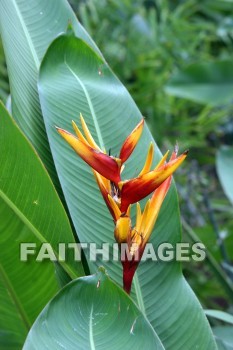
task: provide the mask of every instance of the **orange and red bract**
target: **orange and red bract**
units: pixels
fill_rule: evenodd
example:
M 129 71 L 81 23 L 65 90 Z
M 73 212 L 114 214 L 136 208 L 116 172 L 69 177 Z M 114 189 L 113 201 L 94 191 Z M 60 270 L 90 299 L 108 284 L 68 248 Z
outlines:
M 127 254 L 122 260 L 123 272 L 123 285 L 126 292 L 130 293 L 133 277 L 144 252 L 145 246 L 149 239 L 158 216 L 162 204 L 171 184 L 172 175 L 176 169 L 180 166 L 187 156 L 187 151 L 177 157 L 178 147 L 176 146 L 171 156 L 170 160 L 166 163 L 168 151 L 152 171 L 151 168 L 153 158 L 154 148 L 152 142 L 149 146 L 145 163 L 137 178 L 122 181 L 121 176 L 124 167 L 123 163 L 128 159 L 134 150 L 139 140 L 143 130 L 144 120 L 142 119 L 126 139 L 121 148 L 119 158 L 108 155 L 97 145 L 90 132 L 85 122 L 84 118 L 80 114 L 81 124 L 83 129 L 84 135 L 73 121 L 73 126 L 76 136 L 61 128 L 56 128 L 59 133 L 82 159 L 92 168 L 95 178 L 106 204 L 111 214 L 115 224 L 114 236 L 119 245 L 126 242 L 128 246 L 129 258 Z M 140 204 L 137 203 L 137 210 L 136 223 L 133 228 L 130 215 L 130 206 L 134 203 L 138 202 L 147 196 L 153 193 L 151 198 L 147 202 L 143 212 L 141 210 Z
M 126 181 L 120 182 L 119 186 L 121 190 L 121 211 L 123 212 L 127 210 L 129 204 L 135 203 L 139 201 L 147 196 L 151 193 L 163 183 L 181 164 L 187 156 L 187 152 L 184 152 L 183 154 L 155 170 L 146 173 L 136 178 Z
M 143 118 L 131 133 L 126 139 L 124 142 L 120 151 L 120 155 L 119 158 L 121 159 L 122 163 L 123 164 L 130 156 L 135 148 L 142 133 L 144 124 L 144 120 Z

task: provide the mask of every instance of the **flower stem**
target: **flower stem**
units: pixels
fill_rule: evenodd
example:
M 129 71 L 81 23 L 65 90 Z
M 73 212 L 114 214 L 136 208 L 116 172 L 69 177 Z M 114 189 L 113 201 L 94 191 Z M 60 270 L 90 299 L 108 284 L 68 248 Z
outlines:
M 133 278 L 138 265 L 138 262 L 132 261 L 124 261 L 126 262 L 122 262 L 123 268 L 123 289 L 124 289 L 126 293 L 130 295 L 132 284 Z

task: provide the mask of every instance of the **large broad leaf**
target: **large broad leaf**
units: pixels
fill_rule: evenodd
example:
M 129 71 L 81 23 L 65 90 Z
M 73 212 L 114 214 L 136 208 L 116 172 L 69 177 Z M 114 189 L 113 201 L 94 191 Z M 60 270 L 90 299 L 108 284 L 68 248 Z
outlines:
M 94 137 L 101 147 L 107 150 L 111 149 L 111 153 L 115 155 L 119 154 L 120 145 L 142 117 L 134 102 L 124 87 L 113 74 L 103 59 L 81 40 L 71 36 L 62 36 L 54 41 L 43 60 L 39 82 L 39 91 L 44 119 L 54 159 L 71 216 L 81 242 L 96 242 L 99 246 L 104 242 L 113 243 L 113 223 L 102 199 L 90 169 L 72 150 L 56 132 L 54 124 L 71 131 L 71 120 L 73 119 L 79 123 L 78 116 L 81 111 Z M 146 315 L 160 337 L 166 349 L 176 350 L 182 347 L 188 350 L 197 347 L 204 350 L 214 350 L 215 346 L 209 326 L 200 305 L 182 275 L 180 264 L 176 262 L 167 263 L 147 261 L 140 266 L 134 280 L 133 296 L 140 308 Z M 152 240 L 155 248 L 163 241 L 174 243 L 180 241 L 180 223 L 176 192 L 173 185 L 163 206 Z M 126 163 L 125 177 L 128 178 L 136 175 L 140 170 L 145 158 L 148 146 L 150 141 L 155 142 L 146 126 L 141 139 L 130 160 Z M 104 263 L 108 269 L 110 276 L 120 284 L 122 272 L 120 262 L 104 262 L 99 255 L 97 261 L 89 264 L 92 271 L 99 265 Z M 156 162 L 160 155 L 156 146 Z
M 68 219 L 50 179 L 37 155 L 2 105 L 0 104 L 0 215 L 0 298 L 1 302 L 0 309 L 0 349 L 17 349 L 21 348 L 27 333 L 38 314 L 58 289 L 53 263 L 49 261 L 36 262 L 36 255 L 30 257 L 28 262 L 20 261 L 20 246 L 22 242 L 35 244 L 37 254 L 43 242 L 50 242 L 56 255 L 59 256 L 58 247 L 58 242 L 74 242 Z M 82 266 L 74 262 L 72 256 L 68 256 L 67 261 L 62 263 L 65 270 L 71 277 L 80 276 L 82 272 Z
M 29 334 L 23 349 L 26 350 L 57 350 L 61 349 L 78 350 L 108 350 L 135 349 L 162 350 L 164 349 L 152 327 L 137 307 L 127 295 L 107 277 L 105 273 L 100 271 L 98 274 L 77 279 L 66 286 L 46 307 L 40 315 L 33 326 Z
M 217 170 L 217 171 L 221 184 L 226 195 L 232 204 L 233 204 L 233 180 L 232 182 L 233 176 L 233 147 L 229 147 L 225 146 L 225 147 L 220 148 L 217 154 L 216 164 Z
M 180 71 L 171 78 L 166 88 L 167 93 L 175 96 L 189 99 L 198 102 L 214 106 L 229 103 L 233 98 L 233 62 L 232 61 L 218 61 L 210 63 L 195 63 Z
M 85 39 L 90 45 L 94 45 L 89 37 L 77 20 L 75 15 L 66 0 L 53 1 L 41 0 L 2 0 L 0 2 L 0 30 L 4 48 L 7 63 L 12 101 L 12 110 L 13 116 L 22 130 L 32 143 L 56 184 L 58 188 L 57 180 L 42 117 L 41 112 L 37 88 L 38 73 L 41 60 L 48 46 L 57 35 L 66 30 L 69 22 L 71 22 L 77 35 L 78 36 Z

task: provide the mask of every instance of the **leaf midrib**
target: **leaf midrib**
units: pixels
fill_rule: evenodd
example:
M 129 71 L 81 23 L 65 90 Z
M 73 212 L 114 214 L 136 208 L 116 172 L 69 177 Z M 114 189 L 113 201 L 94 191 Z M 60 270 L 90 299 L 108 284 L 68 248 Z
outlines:
M 38 230 L 29 220 L 24 214 L 12 201 L 1 189 L 0 192 L 0 196 L 6 204 L 8 206 L 12 209 L 17 216 L 29 229 L 37 238 L 41 243 L 46 243 L 51 244 L 45 238 Z M 70 266 L 60 259 L 59 253 L 52 247 L 54 253 L 58 261 L 71 278 L 73 279 L 77 277 L 76 273 L 70 267 Z
M 138 278 L 138 274 L 136 270 L 133 280 L 133 284 L 134 286 L 137 299 L 137 303 L 139 308 L 143 314 L 145 316 L 146 316 L 146 312 L 143 298 L 142 293 L 140 286 L 140 284 Z
M 26 42 L 28 42 L 29 47 L 35 64 L 37 71 L 39 71 L 40 63 L 40 61 L 32 41 L 30 34 L 26 25 L 25 24 L 23 17 L 21 13 L 18 5 L 16 2 L 16 0 L 12 0 L 12 3 L 14 6 L 20 22 L 22 26 L 22 29 L 24 33 L 26 38 Z
M 90 348 L 91 350 L 95 350 L 95 347 L 93 333 L 93 324 L 92 320 L 93 314 L 93 306 L 92 304 L 91 313 L 90 311 L 89 326 L 89 332 Z
M 1 263 L 0 266 L 0 274 L 2 278 L 2 280 L 8 292 L 11 299 L 19 313 L 20 317 L 21 318 L 26 329 L 26 333 L 27 331 L 27 334 L 31 327 L 31 323 L 26 313 L 24 308 L 15 292 L 15 291 Z
M 100 128 L 98 124 L 97 117 L 95 113 L 94 107 L 91 101 L 90 95 L 89 94 L 85 86 L 82 81 L 81 81 L 77 75 L 68 64 L 65 56 L 64 62 L 68 69 L 71 73 L 77 80 L 83 90 L 89 106 L 91 114 L 94 124 L 96 131 L 99 144 L 101 149 L 103 150 L 105 149 L 104 144 L 104 143 Z

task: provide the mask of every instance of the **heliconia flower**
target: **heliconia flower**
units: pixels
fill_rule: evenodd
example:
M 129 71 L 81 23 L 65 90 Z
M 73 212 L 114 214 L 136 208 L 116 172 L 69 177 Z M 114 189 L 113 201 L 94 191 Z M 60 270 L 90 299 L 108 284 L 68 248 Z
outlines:
M 60 134 L 83 160 L 91 166 L 97 183 L 106 204 L 113 218 L 115 226 L 114 234 L 116 241 L 120 244 L 124 243 L 127 244 L 129 255 L 122 259 L 123 271 L 123 281 L 125 292 L 130 293 L 133 276 L 144 252 L 145 246 L 149 239 L 164 199 L 169 189 L 173 173 L 181 164 L 187 156 L 187 151 L 177 157 L 179 147 L 176 147 L 169 161 L 167 163 L 168 152 L 164 155 L 155 168 L 151 170 L 154 151 L 154 145 L 150 143 L 145 163 L 137 178 L 122 181 L 121 174 L 124 168 L 124 164 L 132 153 L 136 146 L 142 133 L 144 122 L 142 119 L 124 142 L 120 151 L 119 158 L 107 155 L 105 150 L 101 150 L 94 140 L 81 114 L 81 123 L 84 135 L 73 121 L 72 123 L 76 136 L 58 127 L 57 130 Z M 151 199 L 148 200 L 143 213 L 141 211 L 140 204 L 137 203 L 137 215 L 135 227 L 132 227 L 130 215 L 130 206 L 144 198 L 153 192 Z

